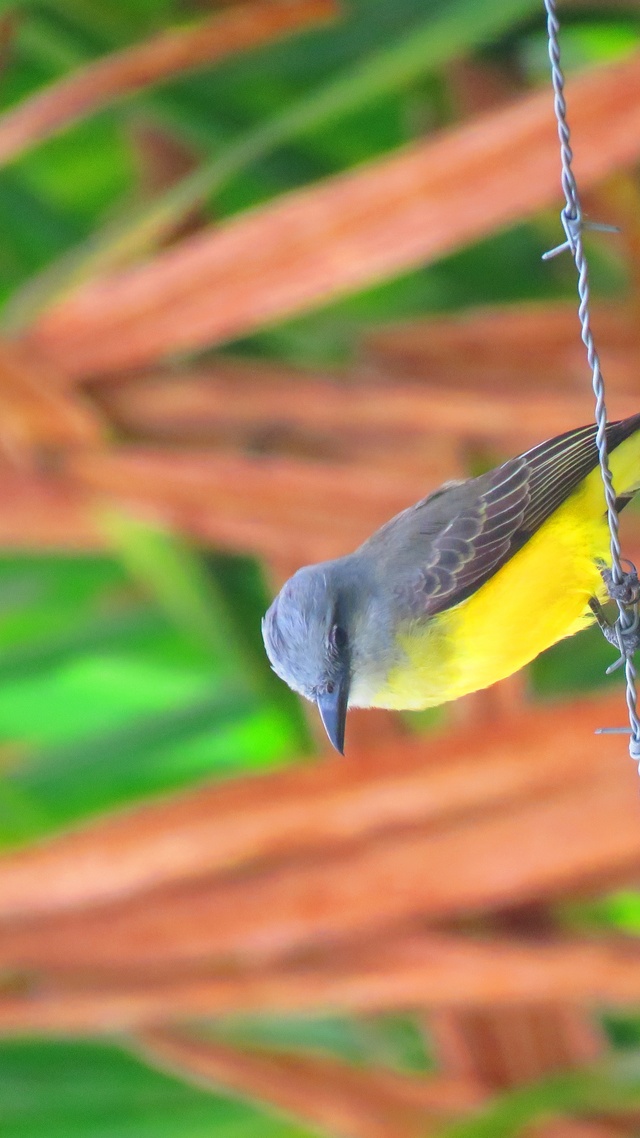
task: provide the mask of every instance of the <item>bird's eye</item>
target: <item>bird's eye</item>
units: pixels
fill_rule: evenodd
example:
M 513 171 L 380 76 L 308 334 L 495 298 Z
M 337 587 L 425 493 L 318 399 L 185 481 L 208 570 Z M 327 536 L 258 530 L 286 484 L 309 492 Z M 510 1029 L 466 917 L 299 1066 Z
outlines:
M 336 651 L 341 652 L 347 647 L 347 634 L 345 630 L 342 626 L 336 624 L 331 628 L 330 638 L 332 646 Z

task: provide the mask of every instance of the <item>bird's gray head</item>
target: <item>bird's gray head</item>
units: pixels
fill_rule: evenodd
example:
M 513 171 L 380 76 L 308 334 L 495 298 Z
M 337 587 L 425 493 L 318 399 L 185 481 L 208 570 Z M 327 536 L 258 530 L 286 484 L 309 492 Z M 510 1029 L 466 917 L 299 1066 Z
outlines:
M 343 753 L 345 725 L 352 671 L 352 638 L 354 622 L 354 591 L 349 584 L 343 561 L 304 567 L 287 581 L 267 612 L 262 625 L 265 647 L 273 669 L 290 687 L 312 701 L 316 702 L 329 738 L 339 752 Z

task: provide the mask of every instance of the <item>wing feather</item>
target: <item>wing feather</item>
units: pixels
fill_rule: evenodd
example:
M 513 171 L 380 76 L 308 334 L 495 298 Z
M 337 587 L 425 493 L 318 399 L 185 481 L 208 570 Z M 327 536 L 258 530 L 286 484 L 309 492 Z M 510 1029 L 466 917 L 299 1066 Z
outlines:
M 567 498 L 598 463 L 595 425 L 589 425 L 544 442 L 481 477 L 446 487 L 415 507 L 415 519 L 428 542 L 424 560 L 418 572 L 413 571 L 402 594 L 412 614 L 430 616 L 461 602 L 475 591 L 512 556 Z M 640 428 L 640 415 L 612 424 L 607 427 L 609 450 Z M 409 521 L 407 512 L 399 517 Z

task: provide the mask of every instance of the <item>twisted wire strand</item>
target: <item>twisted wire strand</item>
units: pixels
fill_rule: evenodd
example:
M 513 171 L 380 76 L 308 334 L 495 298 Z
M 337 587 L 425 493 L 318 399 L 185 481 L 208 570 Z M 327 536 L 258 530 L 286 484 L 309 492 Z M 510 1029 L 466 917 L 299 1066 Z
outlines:
M 583 244 L 584 221 L 576 179 L 572 169 L 573 158 L 564 92 L 565 81 L 561 65 L 559 38 L 560 29 L 555 0 L 544 0 L 547 19 L 548 48 L 554 97 L 554 105 L 561 155 L 561 182 L 566 204 L 560 214 L 566 238 L 563 243 L 545 255 L 546 260 L 567 249 L 572 253 L 578 276 L 577 289 L 579 301 L 578 314 L 583 342 L 592 376 L 592 384 L 595 400 L 596 441 L 605 497 L 610 540 L 612 593 L 618 608 L 616 627 L 618 647 L 625 667 L 626 697 L 631 735 L 629 746 L 630 755 L 636 762 L 640 762 L 640 720 L 637 709 L 636 676 L 630 637 L 624 636 L 638 627 L 637 602 L 633 605 L 625 604 L 620 595 L 625 583 L 635 579 L 636 568 L 627 561 L 628 571 L 624 570 L 619 535 L 619 522 L 615 491 L 609 464 L 606 432 L 607 418 L 604 381 L 591 327 L 588 266 Z

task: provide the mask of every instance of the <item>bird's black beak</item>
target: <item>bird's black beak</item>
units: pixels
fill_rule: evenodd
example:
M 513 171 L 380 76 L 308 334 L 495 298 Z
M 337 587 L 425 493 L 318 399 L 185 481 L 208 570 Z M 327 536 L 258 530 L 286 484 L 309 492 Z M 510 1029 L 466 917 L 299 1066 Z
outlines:
M 317 697 L 317 706 L 328 737 L 333 746 L 340 754 L 344 755 L 344 742 L 350 678 L 346 668 L 343 677 L 334 684 L 332 691 L 324 692 Z

